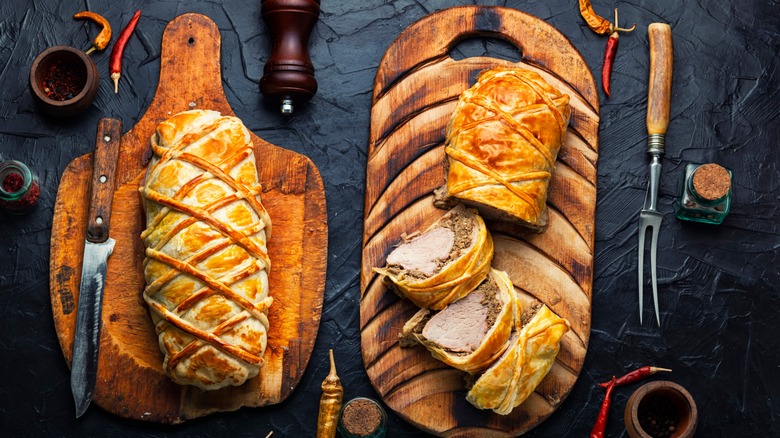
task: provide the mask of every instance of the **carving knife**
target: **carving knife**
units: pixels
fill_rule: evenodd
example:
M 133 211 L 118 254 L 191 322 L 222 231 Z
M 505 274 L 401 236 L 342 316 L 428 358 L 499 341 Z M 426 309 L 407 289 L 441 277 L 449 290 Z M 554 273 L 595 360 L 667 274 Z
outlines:
M 95 151 L 93 155 L 93 169 L 88 211 L 87 234 L 84 249 L 82 270 L 78 300 L 77 319 L 74 339 L 71 372 L 71 385 L 76 407 L 76 418 L 80 417 L 87 409 L 92 399 L 96 381 L 100 338 L 102 301 L 108 258 L 113 251 L 115 241 L 109 237 L 110 219 L 115 183 L 116 169 L 121 140 L 122 122 L 116 119 L 105 118 L 98 120 Z

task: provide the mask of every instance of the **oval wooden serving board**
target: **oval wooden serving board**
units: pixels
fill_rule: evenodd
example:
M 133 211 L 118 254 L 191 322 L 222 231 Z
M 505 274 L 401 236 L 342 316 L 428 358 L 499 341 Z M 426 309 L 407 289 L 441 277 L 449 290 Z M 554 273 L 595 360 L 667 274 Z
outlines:
M 215 412 L 279 403 L 291 393 L 301 378 L 309 359 L 318 330 L 324 292 L 327 257 L 327 217 L 323 183 L 316 167 L 307 157 L 271 144 L 252 134 L 260 181 L 263 187 L 262 200 L 273 222 L 273 234 L 268 244 L 272 267 L 269 277 L 270 294 L 276 298 L 269 312 L 270 328 L 264 366 L 257 377 L 240 386 L 208 392 L 192 387 L 175 385 L 162 371 L 163 358 L 142 294 L 145 285 L 142 269 L 144 250 L 140 237 L 144 224 L 138 189 L 150 156 L 149 140 L 157 124 L 176 113 L 195 108 L 216 110 L 226 115 L 234 115 L 222 88 L 220 65 L 220 33 L 214 22 L 200 14 L 184 14 L 170 22 L 163 33 L 160 80 L 155 96 L 147 111 L 134 127 L 123 135 L 117 172 L 117 189 L 114 195 L 110 236 L 116 240 L 114 252 L 109 259 L 102 314 L 103 325 L 94 402 L 104 409 L 123 417 L 165 423 L 176 423 Z M 51 246 L 50 286 L 54 322 L 65 358 L 70 364 L 77 307 L 89 189 L 92 170 L 92 153 L 72 160 L 62 176 L 54 211 Z
M 361 281 L 361 332 L 364 363 L 373 386 L 391 409 L 420 429 L 442 436 L 514 436 L 524 433 L 552 414 L 570 392 L 582 367 L 590 333 L 591 300 L 597 171 L 598 97 L 593 76 L 579 53 L 563 35 L 540 19 L 514 9 L 499 7 L 462 6 L 433 13 L 407 28 L 388 49 L 378 69 L 374 89 L 368 154 Z M 446 126 L 460 93 L 472 85 L 478 72 L 496 65 L 511 65 L 538 72 L 549 82 L 571 97 L 572 115 L 566 141 L 559 154 L 548 197 L 550 226 L 542 235 L 511 226 L 488 223 L 496 244 L 493 266 L 509 274 L 522 301 L 527 302 L 536 297 L 571 322 L 572 330 L 563 338 L 561 351 L 550 373 L 528 400 L 506 417 L 476 409 L 465 400 L 464 374 L 434 359 L 423 347 L 401 348 L 396 340 L 404 323 L 418 310 L 414 305 L 391 292 L 370 268 L 384 265 L 385 258 L 403 234 L 423 229 L 445 213 L 433 207 L 432 192 L 445 183 L 444 162 L 444 138 Z M 448 53 L 460 40 L 472 37 L 492 37 L 506 40 L 522 50 L 522 60 L 517 63 L 482 56 L 455 61 Z

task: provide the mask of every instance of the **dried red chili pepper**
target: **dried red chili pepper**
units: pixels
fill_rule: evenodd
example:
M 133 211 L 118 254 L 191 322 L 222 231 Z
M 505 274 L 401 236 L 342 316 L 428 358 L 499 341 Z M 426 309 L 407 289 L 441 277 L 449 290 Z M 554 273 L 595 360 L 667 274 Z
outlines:
M 115 86 L 115 93 L 118 93 L 118 82 L 121 76 L 121 68 L 123 51 L 139 20 L 140 16 L 141 10 L 138 10 L 131 19 L 125 28 L 121 32 L 114 45 L 112 51 L 110 58 L 110 74 Z
M 610 405 L 611 405 L 611 398 L 613 390 L 616 385 L 616 380 L 614 376 L 609 384 L 596 421 L 590 435 L 590 438 L 603 438 L 608 417 Z
M 73 16 L 74 19 L 88 19 L 100 25 L 102 28 L 100 32 L 94 40 L 91 48 L 84 53 L 89 54 L 95 50 L 101 51 L 101 50 L 105 49 L 110 41 L 112 35 L 112 31 L 110 25 L 106 19 L 100 15 L 96 13 L 88 11 L 84 11 L 78 13 Z
M 613 62 L 619 45 L 619 36 L 618 31 L 623 31 L 628 32 L 633 31 L 636 27 L 636 23 L 629 29 L 622 29 L 618 27 L 618 11 L 615 7 L 615 25 L 610 27 L 613 30 L 607 42 L 601 76 L 602 76 L 602 83 L 604 91 L 607 97 L 610 97 L 610 85 Z
M 606 19 L 595 13 L 590 0 L 579 0 L 579 6 L 581 15 L 585 20 L 591 30 L 600 35 L 610 35 L 607 43 L 602 70 L 602 84 L 607 97 L 610 97 L 610 84 L 612 68 L 618 45 L 618 32 L 632 32 L 636 27 L 636 23 L 630 29 L 618 28 L 618 15 L 617 8 L 615 8 L 615 23 L 613 24 Z
M 610 36 L 607 42 L 601 74 L 603 88 L 607 97 L 611 96 L 610 87 L 611 75 L 614 58 L 619 44 L 619 36 L 617 32 L 613 32 Z
M 607 20 L 595 13 L 590 0 L 579 0 L 579 7 L 581 15 L 591 29 L 599 35 L 605 35 L 613 33 L 613 25 Z
M 671 372 L 671 369 L 663 368 L 652 366 L 643 366 L 622 376 L 615 381 L 615 386 L 621 386 L 633 383 L 658 372 Z M 611 382 L 603 382 L 598 385 L 607 389 Z

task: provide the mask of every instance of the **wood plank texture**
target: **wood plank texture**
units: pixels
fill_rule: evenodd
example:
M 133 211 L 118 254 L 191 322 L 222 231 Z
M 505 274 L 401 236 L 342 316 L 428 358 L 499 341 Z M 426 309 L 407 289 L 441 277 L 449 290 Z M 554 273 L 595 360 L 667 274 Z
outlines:
M 160 81 L 154 99 L 136 126 L 123 135 L 117 171 L 117 188 L 114 195 L 110 235 L 117 243 L 109 262 L 103 305 L 99 371 L 94 402 L 104 409 L 123 417 L 165 423 L 176 423 L 215 412 L 234 410 L 244 406 L 259 406 L 279 403 L 290 395 L 306 368 L 318 330 L 324 292 L 327 257 L 327 217 L 323 184 L 318 170 L 307 157 L 271 144 L 252 134 L 260 182 L 263 186 L 262 201 L 272 220 L 273 230 L 268 245 L 272 266 L 269 276 L 270 294 L 276 299 L 269 311 L 270 328 L 265 363 L 258 376 L 241 386 L 212 391 L 174 384 L 162 371 L 163 356 L 158 347 L 156 333 L 141 294 L 145 285 L 142 269 L 144 250 L 140 236 L 144 222 L 138 189 L 151 154 L 149 140 L 157 124 L 176 113 L 194 108 L 215 110 L 227 115 L 234 115 L 221 86 L 219 30 L 209 18 L 196 14 L 183 14 L 169 23 L 163 34 Z M 50 280 L 53 315 L 59 341 L 67 362 L 71 361 L 88 202 L 89 180 L 92 170 L 91 153 L 72 161 L 63 173 L 55 206 L 52 230 Z
M 388 406 L 405 419 L 423 430 L 442 436 L 514 436 L 524 433 L 552 414 L 568 395 L 583 365 L 590 332 L 591 300 L 598 147 L 598 96 L 593 76 L 579 53 L 563 35 L 540 19 L 513 9 L 498 7 L 465 6 L 437 11 L 407 28 L 388 49 L 378 69 L 374 87 L 368 152 L 361 280 L 360 318 L 363 359 L 371 382 Z M 465 399 L 464 373 L 450 368 L 435 359 L 422 347 L 400 348 L 396 338 L 403 325 L 418 309 L 407 300 L 399 299 L 370 269 L 381 265 L 402 234 L 422 230 L 445 212 L 432 206 L 432 191 L 445 183 L 444 134 L 458 95 L 472 85 L 478 72 L 497 65 L 510 65 L 535 71 L 571 98 L 572 115 L 565 143 L 561 149 L 549 192 L 550 226 L 541 235 L 510 224 L 488 223 L 496 245 L 493 267 L 508 272 L 522 301 L 540 300 L 572 323 L 572 330 L 564 336 L 556 364 L 531 397 L 507 417 L 475 409 Z M 461 39 L 478 36 L 501 38 L 518 47 L 524 55 L 519 63 L 486 57 L 453 60 L 448 53 Z

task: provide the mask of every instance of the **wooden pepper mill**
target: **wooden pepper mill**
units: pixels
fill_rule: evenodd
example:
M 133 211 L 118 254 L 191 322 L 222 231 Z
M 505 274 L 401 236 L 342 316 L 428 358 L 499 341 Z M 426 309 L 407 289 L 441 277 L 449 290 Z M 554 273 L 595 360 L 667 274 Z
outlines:
M 269 30 L 271 41 L 271 53 L 264 67 L 264 74 L 260 81 L 260 91 L 266 98 L 280 102 L 282 114 L 291 114 L 295 105 L 301 104 L 311 99 L 317 91 L 317 84 L 314 74 L 314 68 L 308 52 L 308 43 L 311 32 L 318 18 L 320 10 L 320 0 L 261 0 L 261 15 Z

